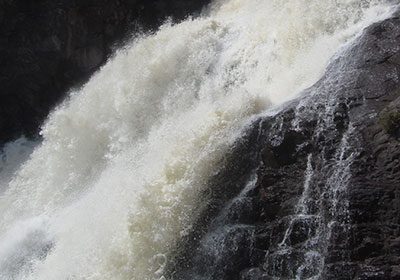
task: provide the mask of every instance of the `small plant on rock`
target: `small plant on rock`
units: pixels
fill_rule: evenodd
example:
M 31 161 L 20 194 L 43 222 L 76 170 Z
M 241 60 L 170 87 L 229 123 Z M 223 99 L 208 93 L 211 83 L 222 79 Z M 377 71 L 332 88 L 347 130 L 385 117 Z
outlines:
M 398 110 L 392 110 L 383 113 L 380 118 L 380 122 L 383 127 L 387 133 L 391 135 L 396 136 L 398 133 L 400 129 L 400 111 Z

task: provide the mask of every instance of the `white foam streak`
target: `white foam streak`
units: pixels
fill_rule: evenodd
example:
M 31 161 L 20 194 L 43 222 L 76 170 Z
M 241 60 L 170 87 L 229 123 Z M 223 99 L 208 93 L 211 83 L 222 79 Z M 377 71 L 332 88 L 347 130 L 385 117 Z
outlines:
M 30 265 L 21 267 L 14 275 L 18 279 L 160 279 L 169 256 L 183 235 L 187 235 L 205 203 L 199 196 L 207 187 L 207 179 L 223 165 L 224 156 L 244 126 L 252 117 L 273 105 L 279 104 L 293 97 L 318 79 L 333 53 L 350 38 L 354 37 L 364 26 L 385 16 L 387 9 L 368 8 L 368 1 L 349 0 L 323 1 L 290 0 L 286 1 L 231 1 L 218 1 L 210 8 L 209 15 L 173 26 L 166 24 L 157 34 L 137 39 L 118 52 L 82 89 L 71 94 L 71 98 L 54 111 L 43 128 L 44 141 L 13 179 L 0 199 L 0 245 L 4 243 L 16 222 L 46 218 L 45 226 L 40 226 L 46 249 L 40 254 L 25 253 Z M 19 241 L 4 251 L 11 253 L 19 248 Z M 32 229 L 28 222 L 24 231 Z

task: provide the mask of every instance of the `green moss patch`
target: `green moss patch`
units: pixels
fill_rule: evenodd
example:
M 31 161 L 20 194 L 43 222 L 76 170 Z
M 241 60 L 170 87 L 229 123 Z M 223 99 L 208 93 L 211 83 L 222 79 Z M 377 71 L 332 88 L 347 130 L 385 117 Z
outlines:
M 396 135 L 400 129 L 400 111 L 398 110 L 390 110 L 392 111 L 388 111 L 381 114 L 379 121 L 387 133 L 391 134 L 392 135 Z

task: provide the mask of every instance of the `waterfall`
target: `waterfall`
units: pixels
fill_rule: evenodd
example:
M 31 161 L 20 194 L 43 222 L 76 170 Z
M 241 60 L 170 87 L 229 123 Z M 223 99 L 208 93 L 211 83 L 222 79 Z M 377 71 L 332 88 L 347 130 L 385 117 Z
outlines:
M 43 142 L 23 145 L 14 143 L 4 148 L 0 181 L 0 279 L 169 279 L 168 268 L 182 240 L 193 232 L 195 225 L 210 201 L 211 178 L 227 165 L 228 157 L 250 123 L 258 116 L 277 108 L 316 82 L 322 75 L 331 57 L 361 32 L 364 27 L 389 16 L 394 8 L 384 1 L 352 0 L 271 0 L 267 1 L 219 0 L 210 5 L 199 18 L 190 18 L 178 24 L 165 23 L 156 33 L 134 37 L 122 48 L 80 89 L 70 92 L 69 97 L 51 113 L 42 128 Z M 246 187 L 216 219 L 221 222 L 232 205 L 243 205 L 241 198 L 254 187 L 254 176 L 250 176 Z M 228 224 L 223 232 L 251 235 L 251 228 Z M 205 235 L 202 245 L 206 246 L 223 237 L 215 226 L 211 235 Z M 14 160 L 12 149 L 27 151 Z M 299 204 L 299 215 L 306 214 L 307 208 Z M 31 155 L 25 147 L 36 146 Z M 311 162 L 306 175 L 312 176 Z

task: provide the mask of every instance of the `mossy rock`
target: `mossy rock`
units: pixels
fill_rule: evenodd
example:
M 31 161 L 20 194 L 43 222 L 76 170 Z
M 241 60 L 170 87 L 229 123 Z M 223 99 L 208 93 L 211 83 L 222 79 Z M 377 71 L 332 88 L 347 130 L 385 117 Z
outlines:
M 400 110 L 391 110 L 382 113 L 379 120 L 380 123 L 388 134 L 395 136 L 398 136 L 400 129 Z

